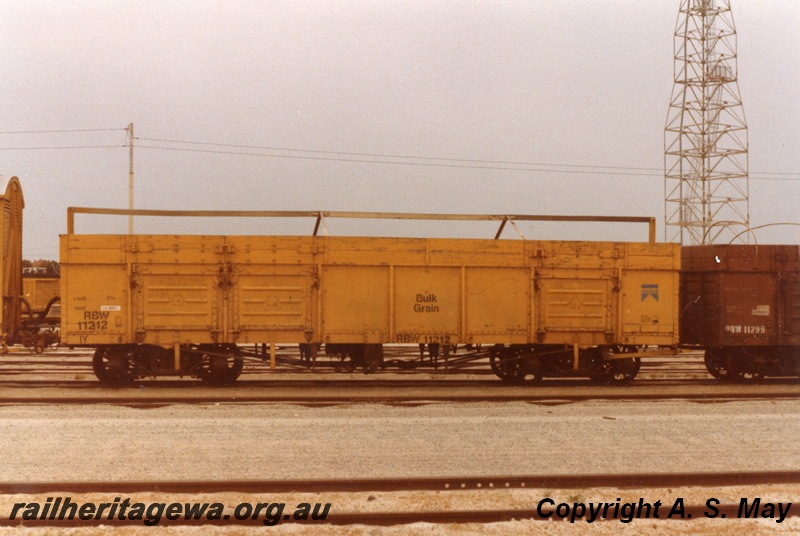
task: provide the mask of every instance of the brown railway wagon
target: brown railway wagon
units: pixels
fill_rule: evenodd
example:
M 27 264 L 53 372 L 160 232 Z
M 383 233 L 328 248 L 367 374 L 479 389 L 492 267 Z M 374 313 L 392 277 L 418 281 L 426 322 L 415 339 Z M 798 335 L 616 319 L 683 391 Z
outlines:
M 381 366 L 383 344 L 493 345 L 501 351 L 495 373 L 508 380 L 562 373 L 603 376 L 615 371 L 615 364 L 628 367 L 622 376 L 630 380 L 639 368 L 636 348 L 645 345 L 678 345 L 679 247 L 673 244 L 565 241 L 289 236 L 94 235 L 68 234 L 61 237 L 62 344 L 97 347 L 95 370 L 103 380 L 118 380 L 146 374 L 178 374 L 225 382 L 238 376 L 237 345 L 295 343 L 316 349 L 320 344 L 357 358 L 367 367 Z
M 800 245 L 709 245 L 705 246 L 687 246 L 682 248 L 681 299 L 681 340 L 683 344 L 700 345 L 706 348 L 706 366 L 714 377 L 741 380 L 754 380 L 766 375 L 796 375 L 800 373 Z

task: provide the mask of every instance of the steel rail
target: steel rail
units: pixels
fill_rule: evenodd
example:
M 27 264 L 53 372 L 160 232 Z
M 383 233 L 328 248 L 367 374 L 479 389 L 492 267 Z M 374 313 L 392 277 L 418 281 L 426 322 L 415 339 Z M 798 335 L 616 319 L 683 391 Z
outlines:
M 800 484 L 800 471 L 763 471 L 759 472 L 658 473 L 584 474 L 502 476 L 382 478 L 356 479 L 272 480 L 212 481 L 140 481 L 94 482 L 61 481 L 45 482 L 0 482 L 0 495 L 17 494 L 38 494 L 54 492 L 89 493 L 142 493 L 149 492 L 194 494 L 230 492 L 251 493 L 285 493 L 436 491 L 490 490 L 495 489 L 549 489 L 626 488 L 638 489 L 649 488 L 701 487 L 791 484 Z
M 529 509 L 505 509 L 430 511 L 381 512 L 330 512 L 324 520 L 295 520 L 287 513 L 275 526 L 286 524 L 347 526 L 352 525 L 380 526 L 385 527 L 424 522 L 434 524 L 479 524 L 508 522 L 517 520 L 548 521 L 552 518 L 557 522 L 568 523 L 570 518 L 560 519 L 555 516 L 540 517 L 533 506 Z M 104 526 L 144 526 L 143 520 L 102 519 L 44 520 L 0 519 L 0 527 L 53 527 L 66 528 Z M 185 519 L 169 520 L 163 517 L 158 522 L 158 527 L 178 527 L 239 526 L 264 527 L 263 519 L 238 519 L 226 513 L 221 520 L 209 520 L 205 519 L 193 520 Z M 662 512 L 657 520 L 651 517 L 633 518 L 632 522 L 644 521 L 648 523 L 672 521 L 690 521 L 704 518 L 709 511 L 708 505 L 690 505 L 683 506 L 683 513 L 687 518 L 665 519 L 667 512 Z M 734 520 L 739 516 L 740 504 L 721 504 L 714 507 L 718 510 L 714 516 Z M 620 518 L 598 517 L 595 522 L 620 522 Z M 786 517 L 796 517 L 800 515 L 797 509 L 790 509 Z M 578 518 L 575 523 L 586 523 L 583 518 Z
M 230 492 L 259 494 L 292 493 L 370 492 L 496 490 L 508 489 L 561 490 L 602 488 L 623 489 L 651 489 L 693 487 L 716 488 L 724 486 L 756 486 L 800 483 L 800 471 L 772 471 L 765 472 L 602 474 L 401 478 L 246 481 L 51 482 L 0 482 L 0 495 L 32 495 L 76 493 L 85 494 L 99 493 L 128 494 L 160 493 L 165 494 L 204 494 Z M 324 520 L 295 520 L 290 516 L 284 516 L 279 523 L 308 523 L 312 524 L 389 526 L 423 522 L 444 524 L 487 523 L 517 520 L 544 520 L 532 505 L 527 509 L 482 509 L 439 511 L 330 512 Z M 56 519 L 0 519 L 0 526 L 50 527 L 121 526 L 143 526 L 142 519 L 101 519 L 60 520 Z M 185 526 L 264 525 L 261 519 L 239 519 L 226 513 L 221 520 L 193 519 L 159 520 L 159 526 Z M 703 519 L 710 508 L 706 505 L 688 504 L 682 509 L 687 519 Z M 715 517 L 739 518 L 740 505 L 726 503 L 718 505 Z M 617 517 L 601 517 L 598 521 L 620 521 Z M 789 517 L 800 516 L 800 511 L 789 510 Z M 655 518 L 644 518 L 651 522 Z
M 382 386 L 344 387 L 300 388 L 275 382 L 252 381 L 245 393 L 241 385 L 218 388 L 200 388 L 206 392 L 196 393 L 192 385 L 186 384 L 187 390 L 165 394 L 147 386 L 147 382 L 136 382 L 130 387 L 111 388 L 99 386 L 89 394 L 85 393 L 86 383 L 82 382 L 66 394 L 54 393 L 33 394 L 16 380 L 0 383 L 6 387 L 0 399 L 0 405 L 107 405 L 145 407 L 169 405 L 187 405 L 218 404 L 225 405 L 289 403 L 308 406 L 362 403 L 398 405 L 409 404 L 500 402 L 555 403 L 573 403 L 589 401 L 666 401 L 675 400 L 705 403 L 720 403 L 743 400 L 797 400 L 800 395 L 800 385 L 775 382 L 750 386 L 713 384 L 711 380 L 693 386 L 679 385 L 643 385 L 622 387 L 567 385 L 543 387 L 539 386 L 508 386 L 497 381 L 485 386 L 471 385 L 443 388 L 444 382 L 440 382 L 435 386 L 395 386 L 390 391 Z M 252 389 L 263 389 L 263 393 L 253 394 Z M 9 392 L 16 387 L 20 394 Z

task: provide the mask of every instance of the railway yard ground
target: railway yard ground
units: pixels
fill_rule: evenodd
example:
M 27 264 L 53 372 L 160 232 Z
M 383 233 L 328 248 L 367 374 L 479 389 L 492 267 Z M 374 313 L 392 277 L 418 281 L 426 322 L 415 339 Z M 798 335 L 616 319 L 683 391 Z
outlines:
M 770 378 L 753 385 L 723 384 L 705 374 L 701 355 L 656 358 L 644 362 L 639 376 L 629 387 L 598 387 L 581 380 L 546 380 L 540 385 L 508 386 L 492 375 L 425 372 L 332 373 L 300 371 L 270 372 L 267 365 L 248 367 L 235 385 L 219 388 L 188 379 L 142 380 L 123 388 L 104 387 L 92 377 L 89 355 L 84 351 L 60 349 L 39 354 L 12 353 L 0 357 L 0 513 L 0 534 L 17 533 L 20 525 L 35 535 L 69 526 L 82 533 L 98 533 L 112 523 L 120 534 L 148 534 L 165 528 L 96 520 L 75 526 L 7 520 L 14 503 L 45 502 L 47 497 L 68 496 L 75 502 L 109 502 L 120 496 L 143 502 L 222 502 L 230 515 L 238 503 L 331 503 L 329 534 L 574 534 L 611 534 L 624 529 L 639 534 L 800 532 L 800 451 L 795 440 L 800 433 L 799 381 L 795 378 Z M 659 501 L 670 506 L 682 497 L 692 521 L 661 518 L 568 523 L 530 518 L 543 498 L 568 503 Z M 718 498 L 720 507 L 739 505 L 741 498 L 760 498 L 760 504 L 795 503 L 786 519 L 705 519 L 707 499 Z M 282 534 L 317 534 L 320 526 L 289 522 L 280 525 Z M 405 487 L 390 483 L 439 477 L 453 484 Z M 214 526 L 217 533 L 241 534 L 247 523 Z M 187 533 L 207 531 L 208 525 L 182 522 L 178 530 Z M 691 475 L 727 475 L 709 483 Z M 322 481 L 318 488 L 290 484 Z M 642 475 L 640 480 L 621 480 L 620 475 Z M 661 481 L 658 476 L 687 475 Z

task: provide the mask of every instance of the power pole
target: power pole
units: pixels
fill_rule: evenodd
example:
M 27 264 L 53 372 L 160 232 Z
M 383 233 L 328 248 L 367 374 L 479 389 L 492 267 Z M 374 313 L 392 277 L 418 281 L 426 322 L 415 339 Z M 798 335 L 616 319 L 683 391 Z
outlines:
M 129 166 L 128 197 L 128 206 L 129 210 L 133 210 L 134 206 L 134 170 L 133 165 L 134 143 L 134 124 L 130 123 L 127 128 L 129 138 L 128 142 L 129 146 Z M 128 222 L 128 234 L 133 234 L 133 215 L 129 215 Z
M 749 227 L 748 135 L 745 117 L 737 82 L 737 56 L 736 33 L 729 0 L 682 0 L 674 34 L 674 85 L 665 130 L 665 240 L 689 244 L 707 244 L 732 240 L 738 234 Z M 746 241 L 749 234 L 743 233 L 741 240 Z

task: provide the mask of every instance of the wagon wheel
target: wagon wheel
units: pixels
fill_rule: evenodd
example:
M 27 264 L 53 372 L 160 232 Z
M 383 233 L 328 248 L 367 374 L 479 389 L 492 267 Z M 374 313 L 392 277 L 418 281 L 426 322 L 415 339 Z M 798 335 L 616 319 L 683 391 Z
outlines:
M 614 385 L 625 386 L 630 384 L 637 375 L 641 366 L 641 359 L 637 357 L 638 358 L 632 358 L 616 360 L 612 367 L 611 380 L 609 385 Z
M 59 332 L 53 331 L 49 338 L 46 337 L 45 340 L 46 347 L 50 349 L 55 350 L 59 349 L 61 345 Z
M 226 385 L 234 382 L 239 376 L 243 369 L 243 361 L 240 351 L 236 345 L 208 346 L 201 345 L 198 350 L 201 355 L 202 367 L 198 377 L 203 381 L 211 385 Z
M 102 382 L 109 385 L 118 386 L 129 384 L 135 377 L 135 363 L 132 358 L 133 356 L 133 351 L 129 349 L 117 347 L 98 347 L 94 353 L 92 365 L 96 377 Z
M 520 345 L 512 345 L 507 348 L 502 345 L 495 345 L 490 352 L 490 365 L 495 374 L 503 380 L 509 383 L 519 384 L 526 383 L 539 383 L 543 378 L 539 359 L 531 355 L 530 349 Z
M 609 360 L 604 360 L 598 370 L 594 371 L 590 376 L 591 380 L 595 383 L 602 385 L 619 386 L 625 386 L 629 385 L 639 372 L 641 365 L 641 358 L 625 358 Z M 631 353 L 636 351 L 636 347 L 613 347 L 615 353 Z
M 581 359 L 585 362 L 589 363 L 590 370 L 589 377 L 592 383 L 598 385 L 608 385 L 610 380 L 610 375 L 613 367 L 612 362 L 604 359 L 602 353 L 599 348 L 590 348 L 585 350 L 581 350 Z
M 707 349 L 705 352 L 704 361 L 707 371 L 715 378 L 721 380 L 730 380 L 729 360 L 727 355 L 721 349 Z
M 762 371 L 758 370 L 744 370 L 740 371 L 737 371 L 734 373 L 735 381 L 742 383 L 756 383 L 763 379 L 764 375 Z
M 763 371 L 747 354 L 743 349 L 733 349 L 729 351 L 730 357 L 730 376 L 735 382 L 742 383 L 755 383 L 763 379 L 764 375 Z
M 32 332 L 28 330 L 19 330 L 17 333 L 15 338 L 30 352 L 35 352 L 35 339 L 36 335 Z
M 493 372 L 502 380 L 507 382 L 516 383 L 515 380 L 516 373 L 515 368 L 515 364 L 505 360 L 509 349 L 501 344 L 495 344 L 490 351 L 490 366 Z
M 502 357 L 505 353 L 505 349 L 504 345 L 500 344 L 496 344 L 491 348 L 490 353 L 490 366 L 493 372 L 501 379 L 505 379 L 506 374 L 502 367 L 500 366 Z
M 612 361 L 608 361 L 601 366 L 601 372 L 596 372 L 590 375 L 590 379 L 596 384 L 600 385 L 619 386 L 628 386 L 636 376 L 640 368 L 641 364 L 640 358 L 630 358 L 628 359 L 617 359 Z

